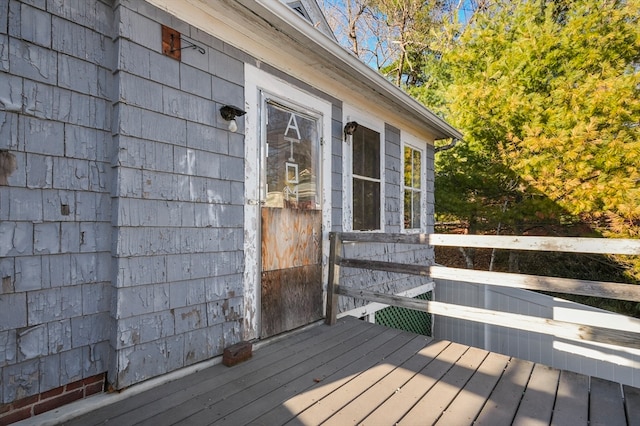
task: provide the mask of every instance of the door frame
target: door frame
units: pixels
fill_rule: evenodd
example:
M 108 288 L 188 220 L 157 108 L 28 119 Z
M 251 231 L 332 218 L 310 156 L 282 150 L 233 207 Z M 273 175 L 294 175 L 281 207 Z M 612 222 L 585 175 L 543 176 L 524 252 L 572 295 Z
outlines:
M 263 99 L 267 97 L 282 101 L 289 105 L 301 107 L 301 111 L 308 111 L 320 116 L 320 170 L 322 218 L 322 277 L 323 295 L 325 295 L 328 272 L 328 234 L 331 227 L 331 134 L 332 106 L 330 102 L 313 95 L 252 65 L 245 64 L 245 148 L 245 194 L 244 217 L 244 316 L 243 339 L 248 340 L 257 339 L 260 335 L 261 317 L 260 304 L 261 250 L 261 234 L 260 192 L 262 166 L 261 162 Z M 326 297 L 323 297 L 323 311 L 326 311 L 325 302 Z

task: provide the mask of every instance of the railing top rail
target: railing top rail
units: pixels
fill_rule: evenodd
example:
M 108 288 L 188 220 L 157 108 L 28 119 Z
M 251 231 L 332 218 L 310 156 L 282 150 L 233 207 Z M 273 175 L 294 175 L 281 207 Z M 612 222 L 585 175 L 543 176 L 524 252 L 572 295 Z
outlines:
M 579 237 L 551 237 L 517 236 L 476 235 L 444 234 L 403 234 L 340 232 L 339 237 L 342 242 L 398 243 L 409 244 L 420 244 L 436 246 L 487 248 L 540 251 L 563 252 L 598 254 L 609 254 L 640 255 L 640 239 L 583 238 Z

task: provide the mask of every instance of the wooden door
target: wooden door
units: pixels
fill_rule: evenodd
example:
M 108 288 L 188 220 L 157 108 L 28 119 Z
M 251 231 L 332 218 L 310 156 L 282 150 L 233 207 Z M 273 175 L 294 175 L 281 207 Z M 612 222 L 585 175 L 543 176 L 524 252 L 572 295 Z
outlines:
M 320 118 L 267 99 L 263 107 L 266 117 L 263 128 L 261 235 L 261 337 L 267 337 L 290 330 L 322 318 L 323 312 L 321 249 L 322 235 L 322 214 L 320 180 Z

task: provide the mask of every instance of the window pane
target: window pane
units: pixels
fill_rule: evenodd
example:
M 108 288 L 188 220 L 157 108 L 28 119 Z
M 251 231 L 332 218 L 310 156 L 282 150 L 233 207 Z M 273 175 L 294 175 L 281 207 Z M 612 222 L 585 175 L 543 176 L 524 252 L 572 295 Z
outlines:
M 375 230 L 380 229 L 380 183 L 354 178 L 353 181 L 353 230 Z
M 411 229 L 419 229 L 421 226 L 421 191 L 412 191 L 413 199 L 413 211 L 412 224 Z
M 404 225 L 405 229 L 419 229 L 421 226 L 421 191 L 413 191 L 407 189 L 404 193 Z
M 404 185 L 411 187 L 412 185 L 413 174 L 412 165 L 412 149 L 408 147 L 404 147 Z
M 364 176 L 376 179 L 380 179 L 380 134 L 363 126 L 358 126 L 353 136 L 353 174 Z
M 413 183 L 412 187 L 418 189 L 421 187 L 421 152 L 417 150 L 413 150 Z
M 422 151 L 409 147 L 404 147 L 404 229 L 421 229 L 421 200 L 422 194 L 421 189 L 422 175 L 421 177 L 422 169 L 421 165 L 422 157 Z
M 413 227 L 412 222 L 413 224 L 412 218 L 413 212 L 411 191 L 405 189 L 404 194 L 404 229 L 412 229 Z

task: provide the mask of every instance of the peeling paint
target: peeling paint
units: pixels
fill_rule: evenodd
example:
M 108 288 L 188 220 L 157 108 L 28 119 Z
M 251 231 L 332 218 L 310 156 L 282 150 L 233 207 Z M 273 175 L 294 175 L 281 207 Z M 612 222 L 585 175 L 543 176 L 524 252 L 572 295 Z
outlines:
M 2 277 L 2 293 L 6 294 L 7 293 L 12 293 L 15 291 L 14 284 L 13 280 L 11 276 L 4 276 L 6 277 Z
M 21 357 L 23 360 L 36 358 L 40 356 L 48 355 L 48 346 L 46 325 L 43 324 L 35 327 L 31 327 L 18 333 L 18 347 Z
M 8 112 L 21 112 L 22 110 L 22 105 L 20 104 L 14 103 L 9 99 L 4 98 L 0 97 L 0 107 L 4 110 Z
M 0 153 L 0 185 L 7 185 L 9 176 L 17 169 L 17 163 L 15 155 L 8 151 L 2 150 Z

